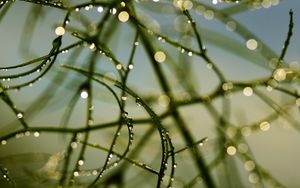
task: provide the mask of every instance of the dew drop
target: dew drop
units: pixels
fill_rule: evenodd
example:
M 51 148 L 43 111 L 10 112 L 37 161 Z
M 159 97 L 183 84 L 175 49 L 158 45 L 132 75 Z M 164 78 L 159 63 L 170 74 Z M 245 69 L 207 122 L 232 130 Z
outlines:
M 40 135 L 40 133 L 36 131 L 36 133 L 35 131 L 33 135 L 35 136 L 33 137 L 39 137 Z
M 100 5 L 97 9 L 97 10 L 99 13 L 103 12 L 103 7 L 101 6 Z
M 83 164 L 84 166 L 84 159 L 83 161 L 82 159 L 78 161 L 78 165 L 82 166 Z
M 89 119 L 88 121 L 88 125 L 91 126 L 94 124 L 94 120 L 93 119 Z
M 235 155 L 237 150 L 236 149 L 234 146 L 231 146 L 227 147 L 227 154 L 232 156 Z
M 88 94 L 87 90 L 83 89 L 80 94 L 80 96 L 83 100 L 84 99 L 88 98 Z
M 136 102 L 137 106 L 142 106 L 142 103 L 140 98 L 136 98 Z
M 97 175 L 98 173 L 98 171 L 97 170 L 93 170 L 92 173 L 92 175 Z
M 72 174 L 76 177 L 79 176 L 79 172 L 77 171 L 76 171 Z
M 207 69 L 212 69 L 213 65 L 211 63 L 207 63 L 206 65 Z
M 133 64 L 129 64 L 128 67 L 131 71 L 134 67 Z
M 258 45 L 258 42 L 254 39 L 249 39 L 246 43 L 246 45 L 249 50 L 253 50 L 257 49 Z
M 65 34 L 65 29 L 61 26 L 60 26 L 55 29 L 55 33 L 57 36 L 61 36 Z
M 114 15 L 114 13 L 115 15 L 117 11 L 116 8 L 112 8 L 111 10 L 110 8 L 110 13 Z
M 2 140 L 1 143 L 1 145 L 6 145 L 7 143 L 7 141 L 6 140 Z
M 129 14 L 125 11 L 121 11 L 118 15 L 119 22 L 120 21 L 124 23 L 128 21 L 129 19 Z
M 124 111 L 122 114 L 123 119 L 124 118 L 127 118 L 128 116 L 128 112 Z
M 181 8 L 185 10 L 188 10 L 192 9 L 193 5 L 193 2 L 189 0 L 187 0 L 182 3 L 181 4 Z
M 247 127 L 243 127 L 241 130 L 241 134 L 244 136 L 249 136 L 250 135 L 252 131 L 251 128 L 246 126 Z
M 85 6 L 85 10 L 88 11 L 89 11 L 90 7 L 89 6 Z
M 236 27 L 236 23 L 233 21 L 228 21 L 226 24 L 226 29 L 229 31 L 235 31 L 237 26 Z
M 77 142 L 72 142 L 71 145 L 72 148 L 75 149 L 76 149 L 78 145 Z
M 17 117 L 18 119 L 22 119 L 23 117 L 23 113 L 19 112 L 18 114 L 17 112 Z
M 91 51 L 95 51 L 96 49 L 96 45 L 93 43 L 91 43 L 89 47 Z
M 249 148 L 247 144 L 243 143 L 240 143 L 238 146 L 238 151 L 243 154 L 243 153 L 247 153 Z
M 286 78 L 286 72 L 283 68 L 279 68 L 275 70 L 273 76 L 275 80 L 280 81 L 284 81 Z
M 117 64 L 116 67 L 117 70 L 121 70 L 123 66 L 121 65 L 123 64 Z
M 154 58 L 157 62 L 161 63 L 165 61 L 166 57 L 165 53 L 161 51 L 157 51 L 154 55 Z
M 246 96 L 252 96 L 253 92 L 253 89 L 250 87 L 245 87 L 243 90 L 243 94 Z
M 247 171 L 251 171 L 254 170 L 255 166 L 255 163 L 251 160 L 249 160 L 244 163 L 244 167 Z
M 211 10 L 206 10 L 204 13 L 204 15 L 205 19 L 210 20 L 212 20 L 214 17 L 214 12 Z
M 255 173 L 251 173 L 248 178 L 249 182 L 254 184 L 258 182 L 259 180 L 259 176 Z
M 261 127 L 259 128 L 263 131 L 266 131 L 270 129 L 270 123 L 268 121 L 265 121 L 261 122 L 259 126 Z

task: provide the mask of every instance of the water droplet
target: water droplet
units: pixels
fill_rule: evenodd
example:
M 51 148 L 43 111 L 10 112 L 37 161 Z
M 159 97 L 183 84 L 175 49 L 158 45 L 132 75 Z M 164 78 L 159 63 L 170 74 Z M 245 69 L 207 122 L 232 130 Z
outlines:
M 248 178 L 249 182 L 254 184 L 258 182 L 259 180 L 259 176 L 255 173 L 251 173 Z
M 210 20 L 212 20 L 214 17 L 214 12 L 211 10 L 206 10 L 204 13 L 204 15 L 205 19 Z
M 95 44 L 93 43 L 91 43 L 89 47 L 92 52 L 93 50 L 93 52 L 97 50 L 95 49 L 97 49 Z
M 82 159 L 78 161 L 78 165 L 82 166 L 83 164 L 84 166 L 84 160 Z
M 250 87 L 245 87 L 243 90 L 243 94 L 246 96 L 252 96 L 253 92 L 253 89 Z
M 22 119 L 23 117 L 23 113 L 19 112 L 18 114 L 17 112 L 17 117 L 18 119 Z
M 244 167 L 247 171 L 251 171 L 254 170 L 255 166 L 255 163 L 251 160 L 249 160 L 244 163 Z
M 157 62 L 161 63 L 165 61 L 166 57 L 165 53 L 161 51 L 157 51 L 154 55 L 154 58 Z
M 251 128 L 246 126 L 247 127 L 243 127 L 241 130 L 241 134 L 244 136 L 249 136 L 250 135 L 252 131 Z
M 121 65 L 123 64 L 117 64 L 116 67 L 117 70 L 121 70 L 123 66 Z
M 189 0 L 185 0 L 185 1 L 178 4 L 182 6 L 179 7 L 184 10 L 188 10 L 192 9 L 193 5 L 193 2 Z
M 177 167 L 177 163 L 176 162 L 173 166 L 175 169 Z
M 166 95 L 162 95 L 158 97 L 158 104 L 163 107 L 167 107 L 168 106 L 170 102 L 170 98 Z
M 97 10 L 99 13 L 103 12 L 103 7 L 101 6 L 100 5 L 97 9 Z
M 188 56 L 190 56 L 190 57 L 194 54 L 191 52 L 192 51 L 188 52 Z
M 72 148 L 75 149 L 76 149 L 78 145 L 77 142 L 72 142 L 71 145 Z
M 98 173 L 98 171 L 97 170 L 93 170 L 92 173 L 92 175 L 97 175 Z
M 254 39 L 249 39 L 246 43 L 246 45 L 249 50 L 253 50 L 257 49 L 258 45 L 258 42 Z
M 274 79 L 278 81 L 284 81 L 286 78 L 286 72 L 283 68 L 279 68 L 275 70 L 273 74 Z
M 89 6 L 85 6 L 85 10 L 88 11 L 89 11 L 90 7 Z
M 60 26 L 55 29 L 55 33 L 57 36 L 61 36 L 65 34 L 65 29 L 61 26 Z
M 119 22 L 120 21 L 124 23 L 128 21 L 129 19 L 129 14 L 125 11 L 121 11 L 118 15 Z
M 236 23 L 233 21 L 228 21 L 226 24 L 226 29 L 229 31 L 235 31 L 236 29 Z
M 120 98 L 124 101 L 128 100 L 127 99 L 127 96 L 123 96 Z
M 33 135 L 35 136 L 33 137 L 39 137 L 40 135 L 40 133 L 36 131 L 36 133 L 35 131 Z
M 83 89 L 80 94 L 80 96 L 83 100 L 84 99 L 88 98 L 88 91 L 84 89 Z
M 6 140 L 2 140 L 1 143 L 1 145 L 6 145 L 7 143 L 7 141 Z
M 79 172 L 77 171 L 76 171 L 72 174 L 76 177 L 79 176 Z
M 238 146 L 238 151 L 243 154 L 243 153 L 247 153 L 249 148 L 247 144 L 243 143 L 240 143 Z
M 265 121 L 261 122 L 259 126 L 261 127 L 259 128 L 263 131 L 266 131 L 270 129 L 270 123 L 268 121 Z
M 117 11 L 116 8 L 112 8 L 111 10 L 110 8 L 110 13 L 114 15 L 114 13 L 115 15 Z
M 237 150 L 236 149 L 234 146 L 228 146 L 226 152 L 227 150 L 227 154 L 232 156 L 235 155 Z
M 213 64 L 211 63 L 207 63 L 206 66 L 207 69 L 212 69 L 213 68 Z
M 140 98 L 136 98 L 136 103 L 138 106 L 142 106 L 142 103 Z
M 123 119 L 124 118 L 127 118 L 128 116 L 128 112 L 124 111 L 122 114 Z
M 131 71 L 134 67 L 133 64 L 129 64 L 128 67 Z
M 268 90 L 270 93 L 273 89 L 273 87 L 269 85 L 266 87 L 267 92 Z
M 230 82 L 226 82 L 222 84 L 222 89 L 225 91 L 231 90 L 233 88 L 233 84 Z
M 94 120 L 93 119 L 89 119 L 88 121 L 88 125 L 91 126 L 94 124 Z

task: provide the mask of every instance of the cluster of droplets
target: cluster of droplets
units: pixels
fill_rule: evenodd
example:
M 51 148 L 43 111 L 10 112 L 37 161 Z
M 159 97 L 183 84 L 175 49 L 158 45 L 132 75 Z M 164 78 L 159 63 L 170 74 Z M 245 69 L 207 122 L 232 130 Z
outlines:
M 8 182 L 12 184 L 13 183 L 14 183 L 12 179 L 10 177 L 8 169 L 4 167 L 0 166 L 0 174 L 1 178 L 0 179 L 2 179 L 2 178 Z
M 14 138 L 19 139 L 24 137 L 28 137 L 32 135 L 33 137 L 38 138 L 40 136 L 40 132 L 38 131 L 32 131 L 34 132 L 30 131 L 23 131 L 25 132 L 20 132 L 15 134 L 14 137 Z M 3 139 L 0 141 L 0 145 L 5 145 L 7 144 L 7 140 Z

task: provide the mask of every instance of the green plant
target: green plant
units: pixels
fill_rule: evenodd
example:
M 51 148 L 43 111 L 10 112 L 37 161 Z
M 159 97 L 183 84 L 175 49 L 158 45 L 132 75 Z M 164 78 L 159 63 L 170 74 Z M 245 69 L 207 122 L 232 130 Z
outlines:
M 241 1 L 237 3 L 212 1 L 222 7 L 210 5 L 211 1 L 132 1 L 98 1 L 94 0 L 80 2 L 68 0 L 62 1 L 29 0 L 13 1 L 3 0 L 0 4 L 0 21 L 3 22 L 11 17 L 10 13 L 16 5 L 15 13 L 23 6 L 29 10 L 21 36 L 20 53 L 25 62 L 4 65 L 1 69 L 0 81 L 1 110 L 5 115 L 1 115 L 0 138 L 1 143 L 0 174 L 2 174 L 1 186 L 10 187 L 166 187 L 282 187 L 286 186 L 256 160 L 247 139 L 249 135 L 266 131 L 283 119 L 297 131 L 299 131 L 299 122 L 293 110 L 300 106 L 300 97 L 297 91 L 299 70 L 284 61 L 293 33 L 293 11 L 289 13 L 289 25 L 283 48 L 278 55 L 265 43 L 256 36 L 246 27 L 234 19 L 235 14 L 249 11 L 249 7 L 267 7 L 279 3 L 275 1 Z M 246 62 L 255 64 L 253 71 L 263 71 L 263 77 L 255 74 L 253 79 L 231 77 L 235 73 L 226 69 L 226 60 L 207 50 L 214 49 L 213 45 L 230 52 L 230 56 L 238 56 Z M 239 37 L 226 35 L 221 31 L 202 28 L 198 13 L 209 19 L 218 20 Z M 249 121 L 246 116 L 241 117 L 239 109 L 254 114 Z M 48 43 L 48 38 L 52 38 L 52 44 L 44 47 L 44 43 Z M 175 30 L 169 23 L 175 19 Z M 255 101 L 257 102 L 251 111 L 247 111 Z M 28 102 L 23 102 L 26 95 L 30 95 Z M 43 30 L 50 25 L 49 34 Z M 247 48 L 241 50 L 245 40 Z M 5 42 L 1 42 L 1 48 L 5 46 Z M 245 166 L 245 170 L 241 170 L 241 166 Z M 279 98 L 283 95 L 285 100 Z

